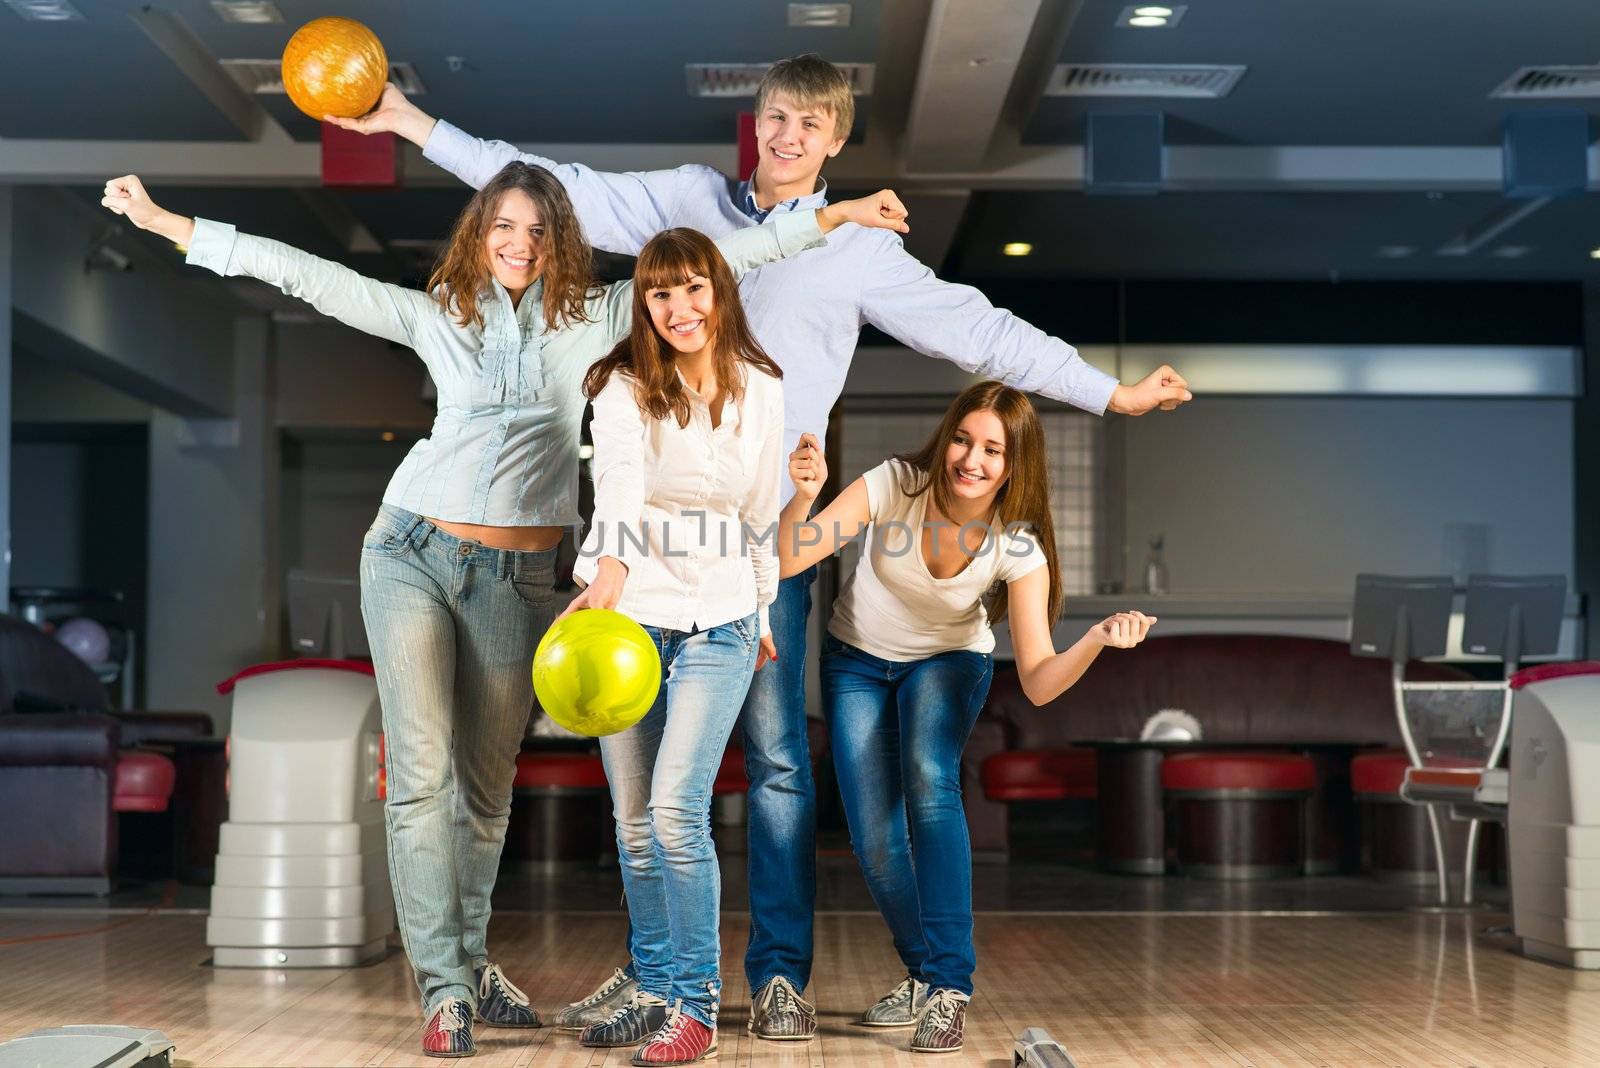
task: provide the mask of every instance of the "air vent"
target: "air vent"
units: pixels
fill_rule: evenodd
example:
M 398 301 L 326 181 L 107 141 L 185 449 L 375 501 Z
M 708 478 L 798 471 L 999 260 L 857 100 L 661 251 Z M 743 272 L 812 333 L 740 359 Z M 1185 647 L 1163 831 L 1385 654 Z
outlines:
M 1086 64 L 1060 64 L 1055 67 L 1045 92 L 1046 96 L 1171 98 L 1221 98 L 1227 96 L 1247 70 L 1243 65 Z
M 689 96 L 707 98 L 745 98 L 754 96 L 759 82 L 771 65 L 770 63 L 751 63 L 747 64 L 687 64 L 685 68 Z M 872 93 L 875 65 L 870 63 L 841 63 L 835 65 L 846 77 L 855 96 L 868 96 Z
M 1522 67 L 1489 94 L 1490 98 L 1544 99 L 1600 98 L 1600 66 L 1564 66 Z
M 254 94 L 267 95 L 280 95 L 284 93 L 281 75 L 281 63 L 279 59 L 221 59 L 220 63 L 243 89 Z M 395 62 L 390 65 L 389 80 L 393 82 L 408 96 L 422 95 L 427 91 L 410 62 Z

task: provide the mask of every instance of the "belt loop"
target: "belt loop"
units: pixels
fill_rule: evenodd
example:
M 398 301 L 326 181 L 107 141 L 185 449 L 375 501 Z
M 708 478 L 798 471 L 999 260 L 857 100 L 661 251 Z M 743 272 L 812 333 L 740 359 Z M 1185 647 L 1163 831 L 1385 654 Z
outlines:
M 405 539 L 411 543 L 414 549 L 420 550 L 426 545 L 435 527 L 423 516 L 417 515 L 406 532 Z

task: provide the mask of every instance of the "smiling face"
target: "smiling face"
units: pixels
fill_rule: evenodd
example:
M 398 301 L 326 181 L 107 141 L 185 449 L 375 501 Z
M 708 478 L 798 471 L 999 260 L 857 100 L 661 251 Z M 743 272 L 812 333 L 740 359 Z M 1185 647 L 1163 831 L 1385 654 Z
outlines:
M 514 189 L 506 191 L 493 211 L 484 240 L 486 257 L 492 274 L 513 296 L 519 295 L 538 279 L 542 265 L 545 226 L 535 203 L 524 191 Z
M 645 296 L 655 331 L 679 354 L 699 353 L 709 342 L 714 330 L 715 297 L 712 283 L 704 275 L 695 274 L 676 286 L 647 289 Z
M 1006 439 L 1004 424 L 994 410 L 974 410 L 965 416 L 957 427 L 945 454 L 945 471 L 952 493 L 958 498 L 969 501 L 992 500 L 1004 484 L 1007 476 Z
M 845 140 L 837 136 L 835 116 L 817 105 L 803 106 L 786 94 L 776 93 L 766 100 L 756 119 L 756 137 L 758 152 L 756 183 L 759 188 L 782 198 L 809 194 L 814 191 L 823 164 L 842 149 Z

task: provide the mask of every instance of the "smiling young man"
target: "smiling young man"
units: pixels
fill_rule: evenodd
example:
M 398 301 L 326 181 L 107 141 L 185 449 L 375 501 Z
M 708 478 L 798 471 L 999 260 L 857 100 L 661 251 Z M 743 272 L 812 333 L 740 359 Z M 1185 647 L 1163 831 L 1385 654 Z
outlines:
M 1166 366 L 1134 385 L 1123 385 L 1084 362 L 1072 346 L 993 306 L 976 288 L 945 282 L 905 251 L 898 234 L 848 227 L 823 247 L 746 275 L 740 287 L 748 317 L 760 344 L 784 370 L 785 451 L 794 450 L 803 432 L 822 436 L 832 407 L 842 390 L 862 327 L 869 323 L 920 353 L 946 359 L 969 371 L 1100 414 L 1108 410 L 1135 415 L 1191 399 L 1183 378 Z M 845 75 L 815 54 L 779 61 L 766 74 L 756 96 L 758 162 L 754 174 L 737 181 L 701 164 L 654 172 L 606 173 L 521 153 L 505 142 L 480 140 L 423 113 L 390 85 L 375 112 L 361 119 L 335 121 L 362 132 L 392 131 L 422 147 L 426 157 L 476 188 L 514 158 L 553 170 L 566 187 L 590 240 L 605 250 L 633 255 L 661 229 L 687 225 L 714 237 L 828 201 L 821 170 L 846 144 L 854 118 L 854 99 Z M 751 932 L 745 967 L 753 996 L 750 1031 L 763 1039 L 808 1039 L 816 1032 L 816 1011 L 800 997 L 811 977 L 815 884 L 815 797 L 806 730 L 805 660 L 813 570 L 782 581 L 769 617 L 780 660 L 756 675 L 741 716 L 749 790 L 749 872 Z M 621 971 L 561 1023 L 579 1026 L 625 1002 L 633 984 Z

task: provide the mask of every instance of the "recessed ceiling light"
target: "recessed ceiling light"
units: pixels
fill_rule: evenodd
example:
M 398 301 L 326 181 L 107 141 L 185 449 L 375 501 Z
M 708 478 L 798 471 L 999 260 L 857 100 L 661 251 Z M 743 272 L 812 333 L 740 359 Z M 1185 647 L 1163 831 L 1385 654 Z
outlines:
M 380 439 L 384 442 L 392 442 L 396 440 L 396 434 L 391 431 L 385 431 L 380 434 Z
M 1116 21 L 1116 26 L 1149 29 L 1175 27 L 1184 16 L 1188 5 L 1180 4 L 1163 5 L 1135 4 L 1122 8 Z
M 1590 254 L 1590 258 L 1600 260 L 1600 247 L 1595 249 L 1591 250 Z
M 1014 257 L 1021 257 L 1030 255 L 1033 250 L 1032 244 L 1027 242 L 1008 242 L 1002 246 L 1002 252 L 1005 256 Z
M 34 21 L 83 21 L 84 17 L 68 0 L 4 0 L 22 18 Z
M 283 14 L 271 0 L 211 0 L 210 6 L 223 21 L 235 23 L 254 24 L 280 24 L 284 22 Z
M 848 27 L 851 23 L 852 7 L 851 3 L 789 3 L 787 7 L 788 23 L 789 27 L 812 28 Z

